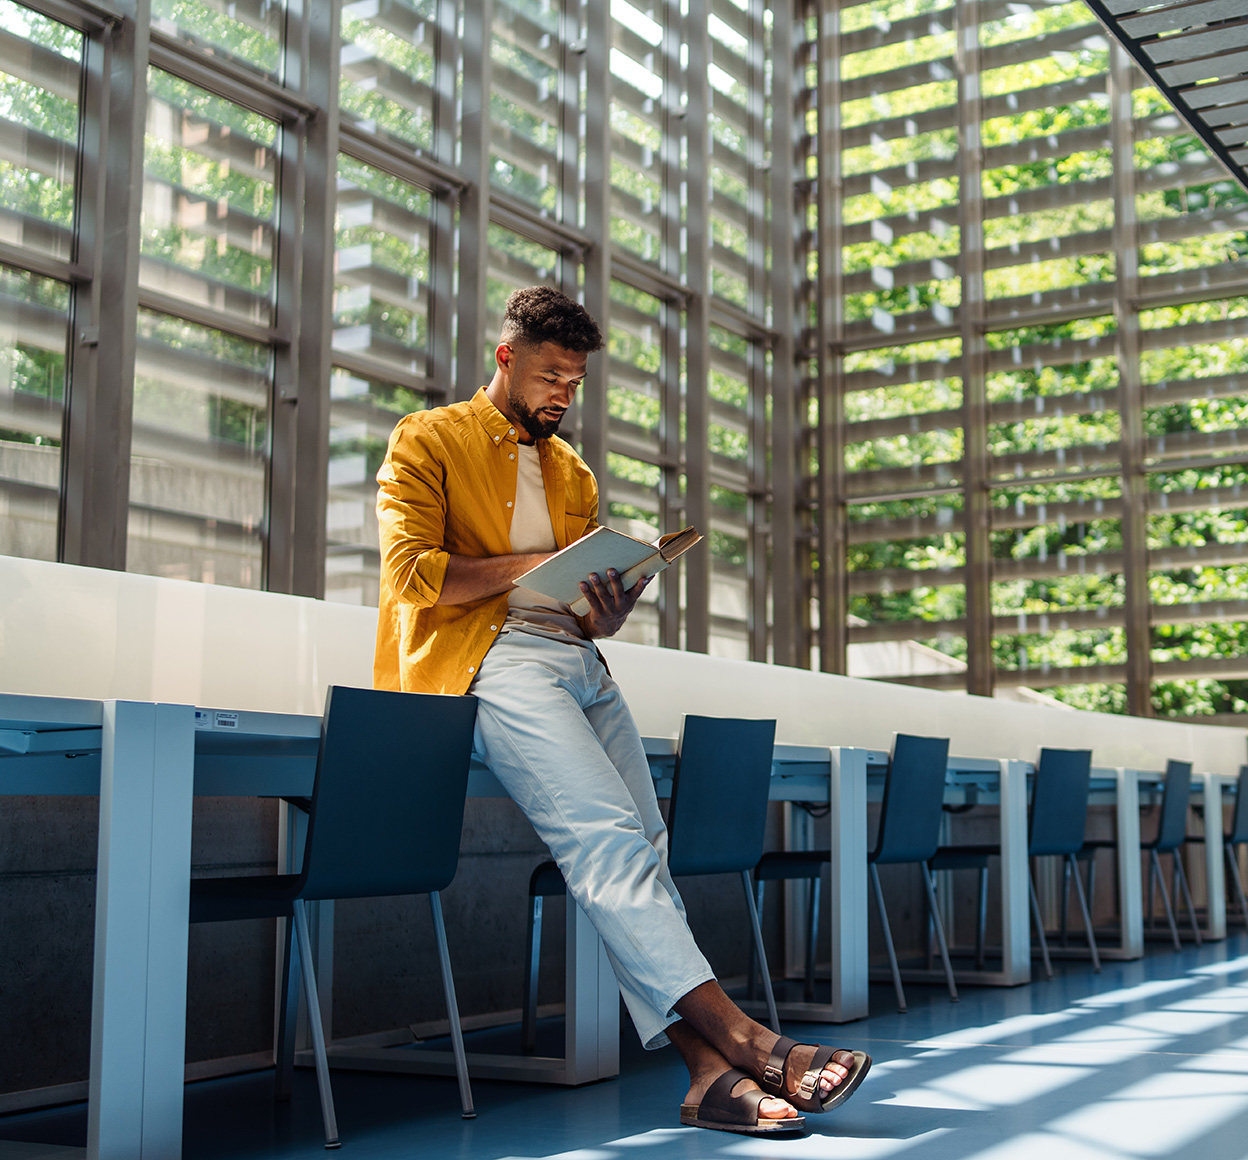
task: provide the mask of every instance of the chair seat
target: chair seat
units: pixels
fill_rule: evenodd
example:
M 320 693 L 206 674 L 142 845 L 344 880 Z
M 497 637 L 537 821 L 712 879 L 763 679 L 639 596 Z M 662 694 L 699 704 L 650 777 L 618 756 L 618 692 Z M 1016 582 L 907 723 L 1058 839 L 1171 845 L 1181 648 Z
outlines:
M 198 879 L 192 882 L 190 897 L 190 923 L 229 921 L 256 918 L 290 917 L 293 911 L 293 900 L 297 897 L 302 879 L 299 874 L 246 876 Z
M 529 884 L 529 897 L 543 897 L 560 896 L 566 893 L 566 882 L 557 864 L 550 859 L 539 864 L 532 873 Z
M 996 845 L 969 845 L 963 846 L 940 847 L 937 852 L 929 861 L 930 870 L 987 869 L 989 857 L 998 855 L 1000 851 Z
M 831 851 L 827 849 L 816 850 L 772 851 L 763 854 L 754 871 L 755 881 L 772 881 L 802 878 L 815 878 L 821 875 L 823 866 L 831 861 Z

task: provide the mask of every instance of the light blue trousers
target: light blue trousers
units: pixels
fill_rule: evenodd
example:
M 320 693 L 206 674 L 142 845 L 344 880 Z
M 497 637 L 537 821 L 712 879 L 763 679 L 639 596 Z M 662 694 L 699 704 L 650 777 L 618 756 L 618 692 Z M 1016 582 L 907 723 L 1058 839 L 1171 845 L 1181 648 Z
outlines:
M 594 650 L 511 630 L 501 634 L 487 655 L 469 691 L 479 698 L 474 748 L 527 817 L 561 869 L 572 896 L 588 916 L 604 942 L 628 1010 L 647 1049 L 667 1043 L 665 1028 L 678 1018 L 671 1009 L 679 999 L 714 975 L 687 926 L 684 907 L 667 867 L 667 837 L 641 739 L 621 692 Z

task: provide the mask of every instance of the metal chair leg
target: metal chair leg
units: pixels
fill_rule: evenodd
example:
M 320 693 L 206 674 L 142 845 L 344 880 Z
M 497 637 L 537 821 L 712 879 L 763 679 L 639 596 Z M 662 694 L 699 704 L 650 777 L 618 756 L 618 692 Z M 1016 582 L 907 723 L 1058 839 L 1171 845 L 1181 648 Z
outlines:
M 817 876 L 810 880 L 808 902 L 807 940 L 804 991 L 805 1002 L 814 1002 L 816 956 L 818 936 L 819 908 L 821 893 L 821 878 Z
M 926 862 L 920 862 L 931 913 L 933 919 L 951 1002 L 958 1002 L 958 995 L 942 921 L 936 908 L 936 896 L 932 874 Z
M 1067 860 L 1063 858 L 1062 865 L 1063 879 L 1060 906 L 1060 927 L 1061 945 L 1065 948 L 1068 944 L 1068 920 L 1071 866 Z
M 428 895 L 442 977 L 461 1102 L 462 1119 L 476 1118 L 469 1081 L 466 1058 L 455 992 L 439 892 L 433 891 Z
M 749 953 L 746 996 L 748 1000 L 753 1001 L 757 999 L 758 966 L 756 950 L 752 937 L 749 947 Z M 755 909 L 761 926 L 764 911 L 765 893 L 765 881 L 755 879 L 753 887 Z
M 1228 868 L 1230 872 L 1229 877 L 1234 886 L 1246 926 L 1248 926 L 1248 897 L 1246 897 L 1234 845 L 1228 842 L 1224 847 L 1224 854 L 1228 864 Z
M 1189 915 L 1196 945 L 1201 945 L 1203 941 L 1199 926 L 1198 920 L 1185 871 L 1178 850 L 1172 852 L 1172 859 L 1177 878 Z
M 1150 892 L 1155 878 L 1160 889 L 1161 895 L 1175 950 L 1181 950 L 1181 944 L 1168 891 L 1165 884 L 1158 855 L 1156 849 L 1150 849 Z
M 769 969 L 764 947 L 760 920 L 751 884 L 749 871 L 743 869 L 740 873 L 750 916 L 754 942 L 758 957 L 767 1005 L 771 1029 L 780 1035 L 780 1026 Z
M 1040 907 L 1034 881 L 1034 877 L 1029 867 L 1029 893 L 1031 909 L 1041 951 L 1042 959 L 1047 979 L 1052 980 L 1054 975 L 1044 928 L 1044 921 Z
M 284 935 L 282 942 L 282 973 L 275 1014 L 275 1100 L 284 1101 L 291 1097 L 298 1010 L 298 996 L 300 984 L 300 957 L 295 950 L 295 928 L 292 919 L 281 919 Z
M 979 970 L 985 970 L 986 942 L 987 901 L 988 895 L 988 874 L 987 867 L 983 866 L 979 871 L 979 890 L 976 935 L 976 965 Z
M 899 968 L 884 901 L 877 867 L 873 863 L 869 865 L 869 874 L 886 947 L 896 995 L 900 1012 L 905 1013 L 907 1009 Z
M 531 911 L 526 940 L 526 952 L 522 1020 L 522 1053 L 533 1054 L 536 1047 L 536 1021 L 543 901 L 543 896 L 534 894 L 531 898 Z
M 1082 912 L 1092 961 L 1095 973 L 1101 973 L 1101 963 L 1098 948 L 1096 942 L 1089 903 L 1089 899 L 1085 896 L 1082 880 L 1074 855 L 1067 855 L 1069 862 L 1069 867 L 1073 872 L 1077 898 Z
M 328 1069 L 326 1045 L 313 967 L 313 960 L 304 901 L 297 898 L 293 904 L 293 917 L 302 970 L 303 985 L 308 1011 L 308 1023 L 313 1043 L 315 1066 L 323 1120 L 326 1149 L 332 1149 L 340 1146 Z
M 1155 925 L 1155 913 L 1156 881 L 1160 872 L 1159 865 L 1155 851 L 1150 851 L 1148 876 L 1147 897 L 1147 918 L 1148 928 L 1150 932 Z

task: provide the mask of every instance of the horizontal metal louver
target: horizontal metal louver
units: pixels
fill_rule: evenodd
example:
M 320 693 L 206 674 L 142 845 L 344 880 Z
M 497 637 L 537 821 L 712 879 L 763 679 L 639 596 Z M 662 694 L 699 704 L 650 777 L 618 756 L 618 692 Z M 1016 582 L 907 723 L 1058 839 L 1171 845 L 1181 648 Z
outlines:
M 1087 0 L 1088 6 L 1140 64 L 1174 106 L 1244 186 L 1248 187 L 1248 5 L 1245 0 L 1169 0 L 1159 3 L 1142 0 Z

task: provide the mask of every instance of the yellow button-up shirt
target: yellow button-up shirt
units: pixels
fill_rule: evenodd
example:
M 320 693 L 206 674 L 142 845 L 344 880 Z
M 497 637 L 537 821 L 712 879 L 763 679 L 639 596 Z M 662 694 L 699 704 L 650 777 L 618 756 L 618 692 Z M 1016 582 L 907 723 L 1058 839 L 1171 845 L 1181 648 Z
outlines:
M 472 400 L 408 415 L 396 426 L 377 477 L 381 562 L 380 601 L 374 672 L 376 688 L 458 695 L 467 691 L 484 657 L 504 623 L 508 608 L 507 592 L 459 605 L 436 604 L 446 575 L 449 555 L 488 557 L 511 554 L 510 531 L 517 486 L 517 430 L 480 389 Z M 598 490 L 592 473 L 567 442 L 557 437 L 537 441 L 548 508 L 558 548 L 562 548 L 597 527 Z

